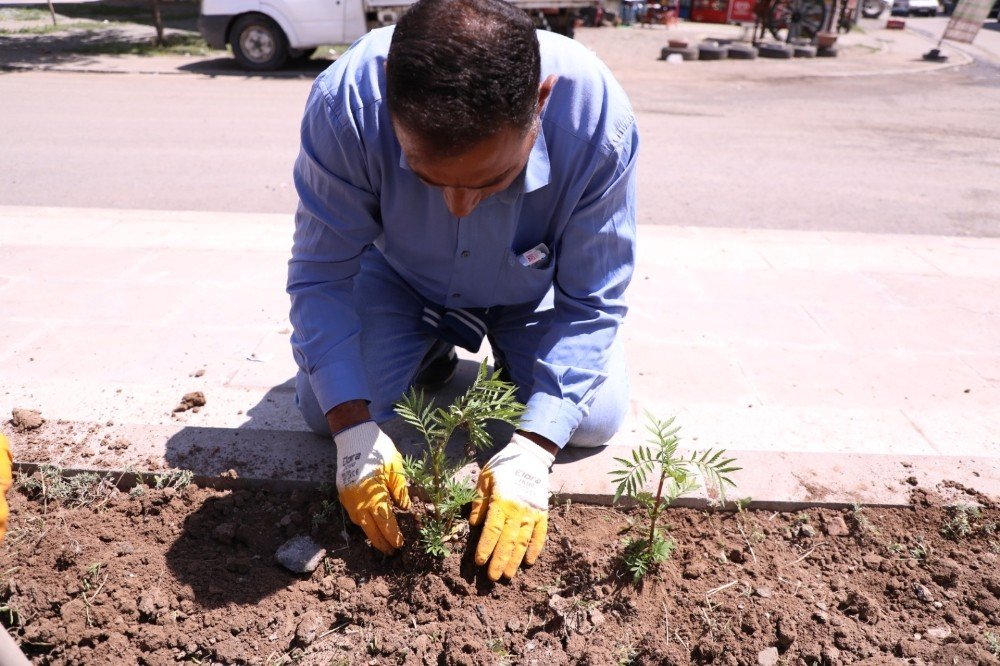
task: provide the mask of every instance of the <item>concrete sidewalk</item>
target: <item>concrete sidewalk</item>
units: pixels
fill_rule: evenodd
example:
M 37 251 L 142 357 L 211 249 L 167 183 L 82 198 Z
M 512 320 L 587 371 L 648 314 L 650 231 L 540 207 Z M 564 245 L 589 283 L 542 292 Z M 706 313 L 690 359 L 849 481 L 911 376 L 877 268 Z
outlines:
M 633 416 L 611 446 L 591 456 L 560 456 L 553 487 L 577 499 L 608 500 L 611 457 L 644 439 L 643 411 L 662 417 L 677 415 L 687 448 L 726 447 L 740 459 L 739 494 L 764 502 L 905 502 L 913 480 L 925 486 L 951 479 L 996 496 L 1000 487 L 1000 239 L 808 232 L 742 231 L 677 227 L 643 227 L 640 234 L 640 265 L 629 295 L 633 307 L 624 330 L 631 365 Z M 0 207 L 0 411 L 8 415 L 16 407 L 40 410 L 48 422 L 38 431 L 16 432 L 5 422 L 18 462 L 46 462 L 74 469 L 191 469 L 201 476 L 217 476 L 232 468 L 242 478 L 327 482 L 333 479 L 333 450 L 328 442 L 307 432 L 295 407 L 284 279 L 292 226 L 291 216 Z M 172 413 L 183 393 L 203 390 L 208 402 L 199 412 Z M 416 444 L 411 432 L 392 427 L 404 450 Z M 460 380 L 472 377 L 476 359 L 466 356 Z

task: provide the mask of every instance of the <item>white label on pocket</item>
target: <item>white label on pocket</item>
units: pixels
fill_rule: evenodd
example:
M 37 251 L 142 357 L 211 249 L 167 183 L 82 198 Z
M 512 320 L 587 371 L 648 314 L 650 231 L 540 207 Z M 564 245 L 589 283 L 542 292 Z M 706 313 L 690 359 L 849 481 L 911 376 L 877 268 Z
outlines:
M 540 244 L 530 249 L 518 256 L 518 262 L 525 267 L 533 267 L 543 262 L 549 255 L 549 248 L 543 243 Z

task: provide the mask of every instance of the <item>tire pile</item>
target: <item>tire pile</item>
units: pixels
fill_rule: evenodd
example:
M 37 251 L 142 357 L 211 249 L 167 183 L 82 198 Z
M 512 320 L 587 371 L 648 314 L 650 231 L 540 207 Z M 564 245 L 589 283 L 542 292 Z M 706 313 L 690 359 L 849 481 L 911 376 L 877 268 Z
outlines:
M 682 61 L 731 59 L 736 60 L 753 60 L 758 58 L 784 59 L 822 57 L 837 57 L 837 47 L 819 47 L 809 44 L 788 44 L 777 42 L 758 42 L 754 44 L 729 40 L 707 40 L 691 45 L 687 40 L 671 39 L 661 51 L 660 60 L 678 61 L 677 55 Z

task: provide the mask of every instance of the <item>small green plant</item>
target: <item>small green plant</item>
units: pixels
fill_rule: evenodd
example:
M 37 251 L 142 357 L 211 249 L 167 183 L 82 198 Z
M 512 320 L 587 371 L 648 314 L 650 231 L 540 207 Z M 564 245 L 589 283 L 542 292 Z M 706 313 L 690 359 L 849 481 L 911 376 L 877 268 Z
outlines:
M 922 560 L 927 559 L 930 553 L 930 546 L 928 546 L 924 540 L 923 535 L 918 534 L 916 537 L 917 544 L 909 549 L 910 556 L 915 559 Z
M 981 514 L 980 508 L 972 505 L 958 503 L 947 507 L 949 518 L 941 527 L 941 534 L 947 538 L 957 540 L 970 535 L 973 531 L 975 522 L 980 518 Z
M 312 516 L 312 524 L 313 530 L 317 530 L 321 526 L 328 523 L 333 512 L 338 506 L 337 502 L 325 498 L 321 503 L 319 511 Z
M 419 458 L 407 457 L 404 461 L 404 471 L 410 483 L 425 494 L 429 502 L 429 510 L 419 517 L 422 548 L 435 557 L 446 557 L 450 551 L 447 545 L 455 536 L 456 522 L 462 507 L 475 499 L 475 488 L 470 481 L 456 478 L 457 472 L 479 452 L 492 446 L 492 440 L 485 427 L 489 420 L 499 420 L 516 426 L 525 407 L 515 399 L 515 385 L 499 380 L 499 372 L 490 373 L 485 360 L 481 365 L 474 382 L 467 392 L 447 408 L 435 408 L 433 401 L 427 401 L 422 391 L 412 389 L 396 406 L 397 414 L 421 433 L 427 445 Z M 464 458 L 456 461 L 449 460 L 445 448 L 459 428 L 467 432 L 469 441 Z
M 155 488 L 159 490 L 167 488 L 173 488 L 178 491 L 183 489 L 192 483 L 194 476 L 192 470 L 178 469 L 174 469 L 163 473 L 154 475 L 153 479 Z
M 869 519 L 864 507 L 859 503 L 852 503 L 852 517 L 859 530 L 864 533 L 868 533 L 878 537 L 879 531 L 874 526 Z
M 70 508 L 77 508 L 91 505 L 103 498 L 107 500 L 115 489 L 115 483 L 110 474 L 83 473 L 70 475 L 64 475 L 62 470 L 52 465 L 40 465 L 32 475 L 19 475 L 18 482 L 21 489 L 29 498 L 42 501 L 46 511 L 49 503 L 58 503 Z
M 81 586 L 80 597 L 84 604 L 86 620 L 88 626 L 92 626 L 92 621 L 90 613 L 91 606 L 104 587 L 109 577 L 107 573 L 105 573 L 102 581 L 101 576 L 102 570 L 104 565 L 98 561 L 88 566 L 85 572 L 80 579 Z M 92 589 L 93 593 L 88 596 Z
M 650 424 L 646 427 L 652 436 L 647 441 L 652 447 L 639 446 L 633 451 L 631 460 L 626 458 L 614 458 L 622 466 L 610 472 L 617 487 L 613 500 L 616 504 L 625 495 L 637 502 L 645 512 L 646 535 L 627 540 L 622 557 L 635 582 L 639 582 L 652 567 L 668 559 L 675 547 L 674 541 L 665 535 L 660 524 L 663 511 L 678 498 L 699 489 L 698 476 L 702 478 L 708 487 L 718 490 L 721 503 L 725 504 L 725 490 L 727 486 L 736 487 L 728 475 L 742 468 L 733 466 L 735 458 L 726 458 L 724 450 L 695 451 L 686 457 L 677 454 L 679 427 L 673 427 L 674 418 L 662 421 L 647 413 Z M 651 475 L 656 481 L 656 494 L 643 489 Z
M 508 666 L 513 663 L 513 658 L 510 652 L 507 648 L 502 638 L 495 637 L 487 642 L 487 648 L 493 656 L 492 663 L 498 666 Z
M 985 637 L 989 651 L 996 657 L 1000 658 L 1000 634 L 997 634 L 990 631 L 985 631 Z

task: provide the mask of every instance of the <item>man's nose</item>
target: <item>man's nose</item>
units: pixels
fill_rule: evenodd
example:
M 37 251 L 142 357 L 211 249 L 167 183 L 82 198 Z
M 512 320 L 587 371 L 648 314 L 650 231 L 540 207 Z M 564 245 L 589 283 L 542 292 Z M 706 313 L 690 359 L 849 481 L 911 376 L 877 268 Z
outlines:
M 456 217 L 460 218 L 467 217 L 477 206 L 481 202 L 482 198 L 478 191 L 464 188 L 443 188 L 443 195 L 447 206 L 450 212 Z

